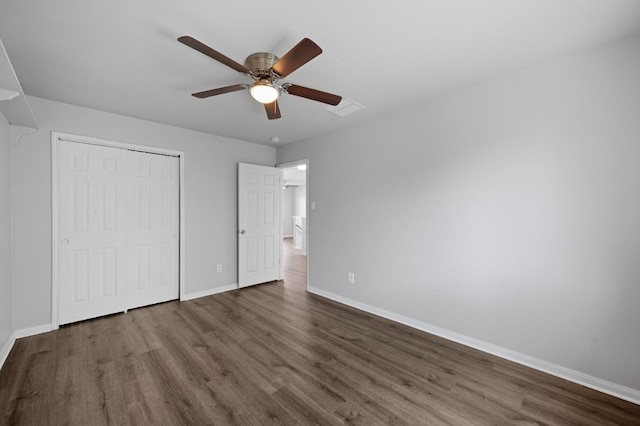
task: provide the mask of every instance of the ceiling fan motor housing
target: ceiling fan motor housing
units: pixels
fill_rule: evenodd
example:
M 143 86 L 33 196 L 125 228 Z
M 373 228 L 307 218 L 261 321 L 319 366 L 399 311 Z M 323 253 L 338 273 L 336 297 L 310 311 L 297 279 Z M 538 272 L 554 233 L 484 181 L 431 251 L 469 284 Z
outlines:
M 275 55 L 271 53 L 265 52 L 257 52 L 248 56 L 245 61 L 245 66 L 252 72 L 253 76 L 260 79 L 265 78 L 272 77 L 273 75 L 271 71 L 272 66 L 277 62 L 279 58 Z

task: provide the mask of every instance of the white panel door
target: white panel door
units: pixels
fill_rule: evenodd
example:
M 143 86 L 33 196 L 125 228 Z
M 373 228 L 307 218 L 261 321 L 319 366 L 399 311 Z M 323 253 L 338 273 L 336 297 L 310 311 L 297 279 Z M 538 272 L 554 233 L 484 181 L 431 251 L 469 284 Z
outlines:
M 179 262 L 179 159 L 175 157 L 130 151 L 128 156 L 129 184 L 128 221 L 129 278 L 128 309 L 176 299 L 179 297 Z
M 60 141 L 58 145 L 58 279 L 58 320 L 60 325 L 126 310 L 127 257 L 126 224 L 127 184 L 127 151 L 95 145 Z
M 282 184 L 282 169 L 239 163 L 238 190 L 238 279 L 239 287 L 243 287 L 256 284 L 280 279 L 280 249 L 282 237 L 280 203 Z

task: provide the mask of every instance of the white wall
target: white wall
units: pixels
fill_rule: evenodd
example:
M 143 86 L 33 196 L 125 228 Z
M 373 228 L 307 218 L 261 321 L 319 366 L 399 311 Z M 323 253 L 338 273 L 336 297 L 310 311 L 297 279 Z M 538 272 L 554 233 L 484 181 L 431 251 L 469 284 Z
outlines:
M 366 125 L 278 148 L 278 164 L 308 157 L 310 164 L 309 190 L 317 207 L 310 215 L 310 286 L 326 293 L 560 366 L 640 391 L 640 341 L 638 337 L 640 289 L 640 37 L 452 93 L 425 104 L 409 106 L 394 116 L 371 121 Z M 348 271 L 356 272 L 356 285 L 347 285 Z
M 299 216 L 306 217 L 306 186 L 302 185 L 297 187 L 293 187 L 293 216 Z
M 13 229 L 13 320 L 15 329 L 23 329 L 51 323 L 51 130 L 129 143 L 179 150 L 185 152 L 186 278 L 186 294 L 203 292 L 237 283 L 237 162 L 245 162 L 263 165 L 275 165 L 275 149 L 255 144 L 230 139 L 36 98 L 29 97 L 29 102 L 40 125 L 40 131 L 22 137 L 20 144 L 11 149 L 11 206 L 14 218 Z M 223 273 L 216 273 L 216 264 L 223 264 Z
M 282 214 L 283 220 L 283 234 L 285 237 L 293 235 L 293 223 L 292 219 L 293 213 L 293 187 L 286 187 L 283 192 L 283 210 Z
M 11 255 L 10 185 L 10 169 L 9 165 L 10 151 L 10 143 L 9 124 L 4 116 L 0 113 L 0 350 L 7 343 L 13 331 L 12 326 Z

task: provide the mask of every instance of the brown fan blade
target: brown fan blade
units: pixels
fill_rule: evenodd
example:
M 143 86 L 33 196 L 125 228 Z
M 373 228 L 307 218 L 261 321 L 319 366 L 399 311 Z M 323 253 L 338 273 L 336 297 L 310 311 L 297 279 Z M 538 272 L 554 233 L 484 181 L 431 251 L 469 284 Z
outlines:
M 194 93 L 191 95 L 198 98 L 207 98 L 209 97 L 227 93 L 242 90 L 246 88 L 246 86 L 242 84 L 235 84 L 237 85 L 228 86 L 200 92 Z
M 284 87 L 289 94 L 321 102 L 332 105 L 337 105 L 342 101 L 342 97 L 337 95 L 293 84 L 289 84 Z
M 234 69 L 239 72 L 247 74 L 251 72 L 249 69 L 243 65 L 235 61 L 221 53 L 213 49 L 199 41 L 189 36 L 180 36 L 177 40 L 182 43 L 196 50 L 229 67 Z
M 272 70 L 281 77 L 285 77 L 305 64 L 323 52 L 322 50 L 318 45 L 308 38 L 304 38 L 272 66 Z
M 268 104 L 264 104 L 265 109 L 267 116 L 269 120 L 277 119 L 281 118 L 279 107 L 277 100 L 273 102 Z

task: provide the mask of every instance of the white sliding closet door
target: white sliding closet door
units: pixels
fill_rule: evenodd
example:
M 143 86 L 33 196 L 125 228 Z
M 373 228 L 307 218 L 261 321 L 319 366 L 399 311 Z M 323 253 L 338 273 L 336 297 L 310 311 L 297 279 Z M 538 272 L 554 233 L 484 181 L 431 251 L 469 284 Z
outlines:
M 108 147 L 62 141 L 58 145 L 58 285 L 59 323 L 63 324 L 123 311 L 126 303 L 127 281 L 127 212 L 127 151 Z
M 133 308 L 179 298 L 179 161 L 177 157 L 133 151 L 118 148 L 59 140 L 57 168 L 58 220 L 57 264 L 58 278 L 58 324 L 64 324 L 124 311 Z
M 129 156 L 129 233 L 128 238 L 129 260 L 129 309 L 179 298 L 178 285 L 179 270 L 178 265 L 179 201 L 179 159 L 174 157 L 130 151 Z

